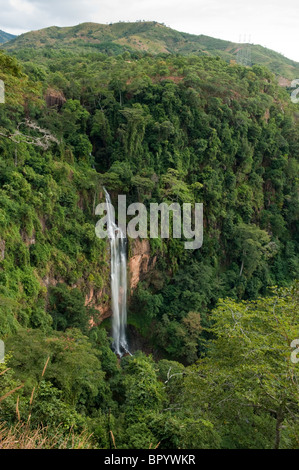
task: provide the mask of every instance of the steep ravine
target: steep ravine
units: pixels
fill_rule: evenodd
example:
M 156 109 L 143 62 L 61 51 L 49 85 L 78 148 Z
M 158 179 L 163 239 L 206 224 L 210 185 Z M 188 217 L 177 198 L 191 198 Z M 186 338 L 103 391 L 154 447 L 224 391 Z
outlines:
M 140 281 L 144 280 L 147 274 L 154 269 L 157 261 L 157 256 L 151 256 L 150 244 L 147 239 L 131 239 L 129 244 L 130 244 L 128 260 L 128 303 L 130 306 L 130 300 Z M 110 289 L 109 284 L 100 289 L 95 289 L 91 287 L 85 298 L 85 305 L 94 307 L 99 313 L 99 317 L 92 320 L 95 325 L 112 316 Z M 109 263 L 108 258 L 106 263 Z

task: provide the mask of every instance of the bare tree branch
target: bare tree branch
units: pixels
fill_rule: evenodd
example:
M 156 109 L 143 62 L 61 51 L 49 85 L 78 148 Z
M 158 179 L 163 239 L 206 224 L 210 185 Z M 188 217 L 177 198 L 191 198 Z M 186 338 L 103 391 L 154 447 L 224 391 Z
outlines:
M 32 121 L 27 119 L 18 124 L 17 129 L 14 133 L 10 133 L 4 129 L 0 129 L 0 136 L 7 138 L 11 140 L 17 144 L 23 143 L 36 146 L 41 148 L 44 150 L 48 149 L 53 142 L 59 144 L 58 139 L 54 136 L 47 130 L 42 128 Z M 20 127 L 23 125 L 40 133 L 42 136 L 37 137 L 24 134 L 20 131 Z

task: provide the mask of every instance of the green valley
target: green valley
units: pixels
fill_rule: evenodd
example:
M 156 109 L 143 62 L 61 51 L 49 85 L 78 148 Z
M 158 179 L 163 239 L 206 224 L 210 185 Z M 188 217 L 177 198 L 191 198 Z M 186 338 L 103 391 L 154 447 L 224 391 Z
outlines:
M 5 362 L 0 364 L 0 449 L 33 442 L 35 448 L 170 449 L 294 449 L 299 447 L 298 363 L 291 360 L 291 342 L 299 337 L 298 297 L 298 208 L 299 108 L 290 98 L 290 90 L 280 86 L 277 75 L 296 79 L 298 64 L 260 46 L 252 46 L 252 67 L 236 64 L 237 45 L 212 38 L 179 33 L 159 23 L 138 23 L 103 25 L 88 23 L 70 28 L 52 28 L 24 34 L 5 44 L 0 52 L 0 79 L 5 83 L 5 103 L 0 104 L 0 338 L 5 344 Z M 110 243 L 95 236 L 95 206 L 105 200 L 104 186 L 116 208 L 118 195 L 125 194 L 129 203 L 203 203 L 204 210 L 204 237 L 201 249 L 184 250 L 184 240 L 173 238 L 128 239 L 128 339 L 131 355 L 116 356 L 111 347 Z

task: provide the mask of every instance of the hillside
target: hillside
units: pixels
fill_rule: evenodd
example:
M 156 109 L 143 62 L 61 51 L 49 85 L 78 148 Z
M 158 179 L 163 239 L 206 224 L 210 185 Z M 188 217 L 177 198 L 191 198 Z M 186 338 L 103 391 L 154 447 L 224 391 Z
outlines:
M 176 31 L 157 22 L 141 22 L 129 23 L 122 22 L 108 25 L 92 23 L 83 23 L 73 27 L 51 27 L 36 31 L 32 31 L 19 36 L 4 46 L 9 51 L 18 51 L 25 48 L 36 48 L 67 49 L 71 51 L 84 52 L 97 51 L 110 54 L 119 54 L 125 51 L 135 51 L 146 52 L 154 54 L 163 53 L 171 54 L 219 56 L 227 61 L 238 60 L 246 65 L 247 57 L 246 52 L 250 46 L 251 63 L 266 66 L 278 76 L 282 76 L 290 80 L 299 77 L 299 64 L 276 52 L 258 45 L 240 44 L 222 40 L 203 35 L 195 35 Z M 245 52 L 243 57 L 241 51 Z
M 27 325 L 45 321 L 51 311 L 46 303 L 36 312 L 37 299 L 45 301 L 52 288 L 61 282 L 71 289 L 78 288 L 89 304 L 106 317 L 109 292 L 106 246 L 94 236 L 93 206 L 100 198 L 103 183 L 114 199 L 122 191 L 131 199 L 146 203 L 177 200 L 184 202 L 205 201 L 206 238 L 203 248 L 194 255 L 173 240 L 157 240 L 136 250 L 132 243 L 129 248 L 130 257 L 139 256 L 157 260 L 154 273 L 138 273 L 140 266 L 134 262 L 133 278 L 147 278 L 147 289 L 134 292 L 129 321 L 143 331 L 151 331 L 152 318 L 166 337 L 157 346 L 154 336 L 151 341 L 170 358 L 191 362 L 197 358 L 198 352 L 184 322 L 190 312 L 201 312 L 203 321 L 219 297 L 254 298 L 266 293 L 267 285 L 289 284 L 297 275 L 296 204 L 297 188 L 298 128 L 293 119 L 294 108 L 285 90 L 277 86 L 271 73 L 259 66 L 246 68 L 210 57 L 143 57 L 136 60 L 118 57 L 92 56 L 82 61 L 81 57 L 55 59 L 42 68 L 28 63 L 24 68 L 29 71 L 29 78 L 14 58 L 1 54 L 0 78 L 6 83 L 6 104 L 0 108 L 0 182 L 2 186 L 0 208 L 0 246 L 3 252 L 0 264 L 5 270 L 3 309 L 0 304 L 0 333 L 12 331 L 28 317 Z M 15 303 L 9 317 L 7 303 L 12 297 Z M 25 117 L 37 123 L 37 128 L 26 125 Z M 177 340 L 183 330 L 184 339 Z M 17 134 L 21 122 L 21 134 Z M 137 314 L 143 312 L 142 320 Z
M 5 31 L 0 30 L 0 44 L 6 43 L 7 42 L 15 38 L 16 36 L 9 33 L 3 32 Z
M 297 107 L 266 66 L 245 67 L 216 57 L 175 55 L 75 53 L 68 30 L 70 54 L 63 48 L 23 48 L 18 54 L 22 61 L 0 50 L 0 79 L 5 82 L 5 103 L 0 104 L 0 338 L 5 344 L 5 363 L 0 364 L 0 448 L 23 447 L 27 439 L 35 447 L 51 448 L 91 446 L 96 449 L 179 449 L 243 449 L 298 448 L 298 364 L 291 361 L 290 341 L 298 337 L 299 288 L 294 281 L 299 278 L 298 245 L 298 189 L 299 123 L 295 118 Z M 204 241 L 201 249 L 184 249 L 185 231 L 183 238 L 169 237 L 127 239 L 128 283 L 128 344 L 131 355 L 116 356 L 111 336 L 111 291 L 110 268 L 111 254 L 108 241 L 97 237 L 94 228 L 100 217 L 96 205 L 104 200 L 103 185 L 107 190 L 116 209 L 118 194 L 126 195 L 128 204 L 141 201 L 148 211 L 151 203 L 204 203 Z M 90 437 L 86 445 L 81 442 L 84 436 Z

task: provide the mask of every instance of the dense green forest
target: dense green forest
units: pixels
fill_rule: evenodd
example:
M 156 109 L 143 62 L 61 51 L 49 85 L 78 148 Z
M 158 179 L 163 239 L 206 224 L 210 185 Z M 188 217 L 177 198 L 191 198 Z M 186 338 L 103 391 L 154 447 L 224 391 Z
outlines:
M 17 435 L 25 422 L 27 434 L 45 425 L 48 442 L 55 438 L 56 445 L 79 446 L 85 433 L 89 436 L 85 445 L 97 448 L 263 448 L 299 448 L 298 365 L 291 361 L 291 342 L 299 336 L 298 307 L 298 165 L 299 147 L 298 108 L 268 69 L 262 66 L 244 67 L 218 58 L 122 51 L 77 53 L 66 50 L 23 48 L 15 58 L 0 51 L 0 79 L 5 82 L 6 104 L 0 104 L 0 337 L 6 345 L 6 362 L 0 365 L 0 437 L 8 427 Z M 204 203 L 204 243 L 199 250 L 185 250 L 182 239 L 150 239 L 150 257 L 158 260 L 129 297 L 129 334 L 145 346 L 120 360 L 111 350 L 110 318 L 104 320 L 86 299 L 91 291 L 99 293 L 102 305 L 109 305 L 109 253 L 107 241 L 96 238 L 94 207 L 103 200 L 103 185 L 109 190 L 115 202 L 118 194 L 126 194 L 129 202 Z M 128 240 L 128 258 L 133 251 L 133 240 Z M 74 440 L 67 440 L 71 427 Z
M 275 74 L 290 80 L 295 79 L 299 76 L 299 67 L 298 63 L 289 59 L 283 55 L 257 44 L 243 43 L 236 43 L 219 39 L 204 35 L 195 35 L 177 31 L 163 24 L 153 21 L 138 21 L 130 23 L 121 21 L 117 23 L 104 24 L 92 23 L 84 23 L 71 27 L 51 27 L 25 33 L 8 42 L 4 47 L 18 56 L 31 49 L 42 54 L 46 51 L 50 55 L 54 50 L 66 53 L 84 54 L 92 52 L 102 53 L 110 55 L 119 55 L 125 52 L 141 54 L 145 52 L 151 54 L 159 54 L 157 53 L 220 57 L 229 62 L 230 60 L 237 61 L 245 65 L 256 64 L 266 66 Z

